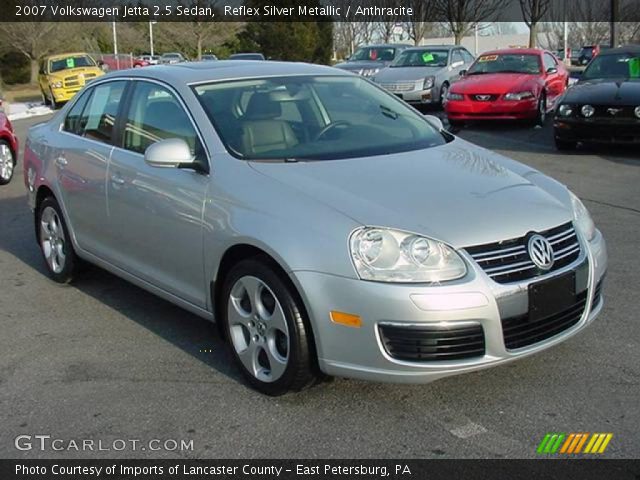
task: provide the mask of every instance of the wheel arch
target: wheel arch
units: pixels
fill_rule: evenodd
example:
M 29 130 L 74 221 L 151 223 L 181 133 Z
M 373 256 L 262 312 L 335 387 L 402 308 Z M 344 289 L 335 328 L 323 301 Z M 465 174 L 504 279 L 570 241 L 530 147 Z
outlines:
M 241 261 L 253 258 L 259 259 L 270 266 L 279 277 L 289 288 L 298 301 L 304 313 L 303 318 L 310 339 L 309 346 L 311 350 L 314 370 L 320 373 L 315 335 L 309 314 L 309 310 L 305 297 L 289 275 L 286 267 L 267 250 L 248 243 L 239 243 L 229 247 L 222 256 L 215 273 L 215 278 L 210 283 L 210 300 L 213 313 L 220 336 L 226 341 L 224 330 L 220 321 L 224 304 L 221 300 L 223 287 L 226 276 L 234 266 Z

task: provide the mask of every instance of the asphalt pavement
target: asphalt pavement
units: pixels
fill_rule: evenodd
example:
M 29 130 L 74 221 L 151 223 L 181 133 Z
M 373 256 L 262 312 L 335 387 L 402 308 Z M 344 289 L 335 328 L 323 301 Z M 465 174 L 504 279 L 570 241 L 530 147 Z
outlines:
M 302 393 L 276 398 L 265 397 L 245 386 L 214 326 L 98 268 L 88 268 L 73 286 L 59 286 L 48 279 L 34 236 L 33 215 L 27 207 L 21 160 L 12 184 L 0 188 L 0 425 L 0 458 L 327 458 L 503 458 L 535 458 L 535 449 L 546 432 L 611 432 L 614 436 L 604 456 L 611 458 L 640 458 L 640 321 L 636 311 L 640 269 L 640 157 L 637 150 L 606 148 L 558 154 L 552 146 L 550 124 L 536 130 L 507 123 L 491 126 L 472 126 L 461 130 L 460 136 L 535 167 L 568 185 L 585 203 L 608 241 L 610 263 L 605 290 L 605 308 L 597 321 L 580 334 L 554 348 L 505 366 L 416 386 L 369 383 L 338 378 Z M 49 435 L 63 451 L 40 450 L 34 435 Z M 23 147 L 28 126 L 44 118 L 14 121 Z M 94 451 L 75 450 L 72 443 L 95 440 Z M 149 440 L 169 441 L 167 450 L 150 450 Z M 192 443 L 193 450 L 175 448 L 171 441 Z M 18 441 L 24 450 L 15 449 L 18 435 L 29 435 Z M 128 441 L 125 450 L 113 450 L 123 445 L 116 440 Z M 141 441 L 133 451 L 131 439 Z

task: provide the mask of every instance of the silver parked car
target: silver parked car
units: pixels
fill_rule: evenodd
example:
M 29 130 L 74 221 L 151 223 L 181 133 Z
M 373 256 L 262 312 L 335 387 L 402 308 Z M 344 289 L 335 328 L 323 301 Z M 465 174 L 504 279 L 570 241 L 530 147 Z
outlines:
M 69 283 L 81 260 L 94 263 L 204 318 L 217 321 L 245 377 L 258 390 L 273 395 L 304 388 L 324 374 L 393 382 L 422 382 L 502 364 L 554 346 L 586 327 L 602 310 L 602 281 L 608 264 L 604 240 L 581 201 L 564 186 L 532 168 L 473 145 L 446 132 L 436 118 L 422 116 L 401 100 L 362 78 L 337 69 L 299 63 L 222 61 L 191 63 L 110 74 L 93 81 L 48 122 L 30 128 L 25 151 L 24 178 L 35 217 L 37 240 L 53 280 Z
M 359 47 L 345 62 L 337 63 L 334 67 L 367 77 L 371 77 L 392 63 L 404 49 L 410 45 L 402 44 L 382 44 L 380 45 L 370 45 Z
M 159 60 L 159 64 L 174 64 L 183 62 L 187 61 L 183 54 L 175 52 L 172 53 L 166 53 L 160 56 Z
M 410 48 L 402 51 L 395 61 L 388 67 L 380 71 L 373 79 L 376 82 L 392 93 L 412 104 L 444 104 L 451 84 L 460 78 L 460 72 L 468 68 L 473 63 L 474 57 L 464 47 L 443 45 L 435 45 Z

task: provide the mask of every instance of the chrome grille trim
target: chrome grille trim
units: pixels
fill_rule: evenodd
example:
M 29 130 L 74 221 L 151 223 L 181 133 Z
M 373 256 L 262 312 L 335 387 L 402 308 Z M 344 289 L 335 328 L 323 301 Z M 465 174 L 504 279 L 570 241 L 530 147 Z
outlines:
M 503 284 L 529 280 L 538 276 L 561 269 L 579 258 L 581 251 L 581 247 L 576 233 L 572 223 L 567 223 L 557 227 L 538 233 L 546 238 L 550 243 L 554 251 L 554 265 L 550 270 L 544 271 L 538 269 L 529 256 L 527 249 L 527 243 L 529 235 L 490 244 L 468 247 L 465 250 L 490 278 L 499 283 Z

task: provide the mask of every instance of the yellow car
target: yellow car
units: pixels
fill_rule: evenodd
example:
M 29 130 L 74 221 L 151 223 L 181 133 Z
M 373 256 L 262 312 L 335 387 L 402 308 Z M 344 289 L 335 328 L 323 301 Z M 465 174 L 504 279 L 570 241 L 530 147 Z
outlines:
M 54 109 L 71 99 L 88 82 L 104 74 L 102 70 L 91 56 L 85 53 L 68 53 L 45 57 L 41 63 L 38 78 L 43 100 L 46 105 L 52 105 Z

